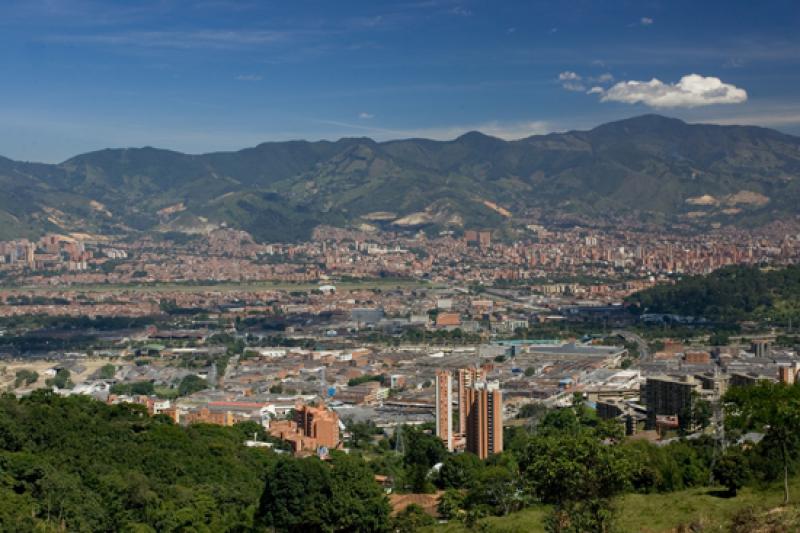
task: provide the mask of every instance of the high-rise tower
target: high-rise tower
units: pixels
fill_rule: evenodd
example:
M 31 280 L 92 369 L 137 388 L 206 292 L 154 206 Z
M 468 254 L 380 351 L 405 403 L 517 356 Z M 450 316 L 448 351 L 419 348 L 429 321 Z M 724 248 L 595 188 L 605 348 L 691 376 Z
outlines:
M 467 389 L 477 382 L 482 381 L 486 379 L 486 371 L 482 368 L 470 367 L 457 370 L 458 388 L 459 424 L 459 433 L 464 435 L 467 431 L 467 421 L 470 405 L 467 399 Z
M 436 395 L 435 399 L 436 413 L 436 435 L 440 437 L 449 451 L 453 451 L 453 440 L 452 377 L 448 371 L 440 370 L 436 372 Z
M 474 384 L 466 389 L 466 401 L 469 406 L 467 421 L 467 450 L 475 454 L 480 458 L 484 459 L 493 454 L 502 452 L 503 448 L 502 406 L 502 393 L 499 388 L 499 383 L 481 381 Z

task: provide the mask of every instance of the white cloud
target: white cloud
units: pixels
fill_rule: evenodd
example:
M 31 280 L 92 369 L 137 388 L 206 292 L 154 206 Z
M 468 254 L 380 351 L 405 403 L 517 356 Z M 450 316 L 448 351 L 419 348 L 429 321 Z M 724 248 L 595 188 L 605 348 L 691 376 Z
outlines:
M 237 75 L 235 79 L 239 81 L 259 81 L 263 79 L 263 76 L 254 74 L 239 74 L 241 75 Z
M 596 77 L 592 78 L 592 82 L 593 81 L 601 83 L 606 83 L 610 82 L 614 80 L 614 76 L 610 73 L 604 73 Z
M 640 24 L 643 26 L 649 26 L 653 24 L 655 20 L 651 17 L 642 17 L 640 20 Z
M 587 91 L 587 94 L 603 94 L 605 90 L 604 89 L 603 87 L 598 86 L 594 86 Z
M 626 81 L 620 82 L 603 91 L 595 91 L 593 87 L 592 92 L 602 94 L 601 101 L 606 102 L 619 102 L 633 104 L 640 103 L 657 108 L 669 108 L 682 107 L 689 108 L 715 104 L 732 104 L 746 102 L 748 92 L 733 85 L 722 82 L 718 77 L 706 77 L 696 74 L 691 74 L 681 78 L 676 84 L 665 83 L 655 78 L 648 81 Z
M 361 112 L 360 114 L 359 112 L 358 118 L 363 119 L 370 119 L 374 118 L 374 114 L 373 114 L 366 112 Z
M 563 88 L 570 91 L 584 91 L 586 88 L 582 81 L 582 77 L 575 72 L 571 71 L 564 71 L 559 74 L 558 79 L 560 81 Z

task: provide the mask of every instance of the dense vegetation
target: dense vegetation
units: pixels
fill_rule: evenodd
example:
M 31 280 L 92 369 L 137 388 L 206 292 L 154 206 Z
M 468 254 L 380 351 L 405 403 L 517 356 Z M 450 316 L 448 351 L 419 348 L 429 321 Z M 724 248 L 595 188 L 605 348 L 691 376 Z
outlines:
M 381 488 L 374 482 L 372 471 L 358 458 L 336 453 L 328 464 L 313 458 L 301 460 L 243 446 L 243 442 L 255 432 L 266 438 L 259 426 L 248 423 L 229 428 L 205 425 L 177 426 L 164 416 L 149 417 L 143 407 L 132 405 L 109 406 L 83 396 L 62 397 L 43 389 L 19 400 L 10 395 L 0 396 L 0 531 L 68 530 L 73 531 L 241 531 L 274 528 L 283 531 L 383 531 L 389 528 L 389 506 Z
M 38 391 L 19 401 L 8 395 L 0 398 L 0 531 L 60 530 L 79 531 L 226 531 L 250 528 L 264 484 L 264 476 L 273 459 L 269 453 L 244 447 L 242 441 L 252 436 L 253 427 L 227 428 L 199 425 L 183 429 L 163 417 L 148 417 L 143 407 L 130 405 L 109 406 L 80 396 L 62 398 L 48 391 Z
M 729 266 L 705 276 L 692 276 L 684 278 L 671 285 L 659 285 L 632 295 L 627 301 L 644 313 L 663 313 L 702 318 L 715 322 L 730 323 L 744 320 L 763 319 L 777 325 L 800 324 L 800 265 L 774 269 L 765 269 L 747 266 Z
M 702 487 L 718 490 L 718 498 L 735 497 L 744 486 L 759 490 L 798 473 L 800 454 L 800 439 L 791 436 L 800 434 L 800 417 L 791 414 L 800 411 L 800 387 L 763 384 L 756 387 L 733 389 L 725 399 L 729 409 L 728 446 L 724 452 L 711 436 L 676 441 L 658 447 L 646 441 L 624 439 L 621 427 L 615 422 L 599 420 L 593 411 L 578 401 L 574 407 L 554 410 L 537 406 L 524 409 L 524 415 L 531 417 L 529 426 L 508 428 L 505 435 L 505 451 L 483 462 L 470 453 L 448 454 L 437 440 L 420 429 L 406 428 L 401 432 L 406 454 L 398 461 L 387 450 L 397 448 L 397 437 L 376 443 L 369 437 L 375 433 L 367 423 L 351 425 L 352 447 L 360 449 L 376 472 L 393 475 L 396 490 L 419 492 L 444 491 L 438 507 L 441 517 L 462 522 L 468 530 L 488 516 L 504 516 L 530 508 L 548 509 L 543 517 L 548 531 L 574 532 L 611 530 L 619 517 L 618 501 L 625 494 L 669 493 Z M 763 431 L 767 436 L 757 444 L 738 445 L 737 441 L 746 431 Z M 441 462 L 439 471 L 431 471 L 430 467 Z
M 242 444 L 261 428 L 251 422 L 230 428 L 202 425 L 182 428 L 163 416 L 148 417 L 143 407 L 130 405 L 109 406 L 81 396 L 61 397 L 43 389 L 19 400 L 9 395 L 0 397 L 0 530 L 139 531 L 411 531 L 432 525 L 417 507 L 390 519 L 388 502 L 372 474 L 389 475 L 397 492 L 443 492 L 438 508 L 440 515 L 471 530 L 487 518 L 536 508 L 548 532 L 609 531 L 622 520 L 618 503 L 625 494 L 667 493 L 701 487 L 723 487 L 717 497 L 729 499 L 784 481 L 784 500 L 789 500 L 790 481 L 800 467 L 800 386 L 764 384 L 734 389 L 726 396 L 729 446 L 723 451 L 709 436 L 656 446 L 642 440 L 623 439 L 619 424 L 598 419 L 593 411 L 578 401 L 573 407 L 554 410 L 538 408 L 525 409 L 533 418 L 530 425 L 506 430 L 506 450 L 484 461 L 469 453 L 450 454 L 428 428 L 403 427 L 388 440 L 371 422 L 349 423 L 351 454 L 334 451 L 329 462 L 313 458 L 298 459 Z M 761 431 L 766 436 L 757 443 L 740 446 L 737 439 L 747 431 Z
M 335 452 L 328 465 L 315 458 L 301 459 L 282 458 L 269 470 L 257 517 L 257 525 L 290 532 L 329 531 L 368 532 L 389 531 L 389 503 L 381 488 L 374 480 L 373 474 L 363 461 L 340 452 Z

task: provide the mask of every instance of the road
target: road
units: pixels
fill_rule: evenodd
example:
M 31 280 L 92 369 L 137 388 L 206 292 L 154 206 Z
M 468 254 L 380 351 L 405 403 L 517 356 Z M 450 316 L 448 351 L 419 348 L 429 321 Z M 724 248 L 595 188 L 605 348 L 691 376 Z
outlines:
M 652 361 L 652 356 L 647 341 L 635 333 L 625 330 L 616 330 L 611 333 L 624 338 L 626 341 L 635 343 L 639 350 L 639 361 L 640 363 Z

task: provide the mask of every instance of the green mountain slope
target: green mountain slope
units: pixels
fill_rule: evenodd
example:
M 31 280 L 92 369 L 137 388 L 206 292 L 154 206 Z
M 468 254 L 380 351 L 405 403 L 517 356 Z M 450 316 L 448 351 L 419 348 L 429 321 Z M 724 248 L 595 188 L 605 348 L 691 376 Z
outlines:
M 703 228 L 712 223 L 766 223 L 779 218 L 797 216 L 800 203 L 800 138 L 758 127 L 694 125 L 656 115 L 647 115 L 603 125 L 589 131 L 544 135 L 508 142 L 473 131 L 449 142 L 413 139 L 380 143 L 364 138 L 314 142 L 296 141 L 267 143 L 240 151 L 192 155 L 152 148 L 103 150 L 80 155 L 56 166 L 0 160 L 0 219 L 5 237 L 52 230 L 117 231 L 161 229 L 200 231 L 223 223 L 249 231 L 262 240 L 303 239 L 319 223 L 342 225 L 367 223 L 414 229 L 425 225 L 438 228 L 499 227 L 512 224 L 533 207 L 552 216 L 565 213 L 591 217 L 635 216 L 645 220 L 672 220 Z

